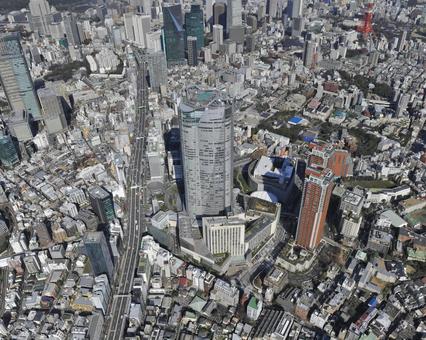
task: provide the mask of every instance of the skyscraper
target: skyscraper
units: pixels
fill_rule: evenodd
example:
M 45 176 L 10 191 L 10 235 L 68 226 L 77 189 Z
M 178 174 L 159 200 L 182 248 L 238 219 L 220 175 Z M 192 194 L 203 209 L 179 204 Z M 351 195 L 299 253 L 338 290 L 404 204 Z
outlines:
M 213 41 L 219 46 L 223 44 L 223 26 L 221 25 L 213 25 Z
M 52 18 L 50 6 L 47 0 L 30 0 L 29 4 L 30 16 L 30 22 L 33 30 L 41 35 L 50 35 L 50 25 L 52 22 Z
M 114 268 L 111 253 L 105 235 L 101 232 L 87 232 L 83 240 L 86 255 L 89 257 L 93 272 L 97 276 L 102 274 L 106 274 L 111 282 L 112 281 Z
M 44 88 L 37 91 L 43 111 L 43 119 L 49 134 L 54 134 L 62 131 L 67 128 L 67 123 L 65 115 L 64 109 L 59 96 L 50 88 Z
M 160 51 L 156 52 L 150 50 L 147 54 L 147 61 L 148 65 L 149 79 L 150 87 L 155 90 L 158 91 L 161 85 L 167 85 L 167 67 L 166 58 L 164 52 Z
M 296 243 L 301 246 L 309 249 L 314 248 L 320 243 L 324 233 L 325 221 L 333 188 L 333 172 L 329 169 L 319 170 L 308 168 L 306 172 L 307 178 L 305 179 L 296 235 Z
M 230 210 L 232 205 L 233 197 L 232 191 L 233 187 L 233 102 L 220 91 L 204 89 L 194 86 L 186 88 L 186 94 L 179 106 L 179 114 L 185 193 L 185 201 L 186 209 L 190 216 L 205 216 L 218 215 Z
M 303 0 L 291 0 L 291 18 L 298 18 L 302 17 L 303 5 Z
M 136 14 L 134 15 L 133 16 L 133 23 L 134 41 L 136 44 L 143 48 L 147 46 L 147 43 L 146 34 L 150 32 L 151 26 L 151 17 L 148 15 Z
M 0 160 L 2 165 L 6 167 L 11 167 L 19 162 L 18 152 L 17 151 L 12 139 L 10 135 L 7 135 L 2 132 L 0 132 Z
M 198 64 L 198 60 L 197 55 L 198 55 L 197 50 L 197 38 L 192 36 L 188 36 L 187 39 L 187 55 L 188 65 L 191 66 L 195 66 Z
M 317 51 L 317 42 L 308 36 L 306 41 L 304 45 L 303 60 L 303 65 L 308 68 L 311 68 L 315 66 L 315 58 Z
M 34 120 L 38 120 L 42 119 L 40 106 L 34 90 L 33 82 L 28 68 L 20 42 L 18 34 L 2 34 L 0 37 L 0 75 L 1 83 L 10 106 L 15 115 L 22 116 L 24 112 L 27 114 L 31 114 Z
M 111 221 L 115 218 L 115 213 L 113 199 L 112 194 L 103 188 L 99 186 L 96 186 L 89 188 L 88 192 L 92 208 L 98 217 L 101 223 L 107 223 Z
M 226 32 L 229 32 L 231 26 L 241 26 L 242 24 L 242 5 L 241 0 L 230 0 L 228 1 L 227 14 L 227 21 Z
M 164 43 L 166 55 L 167 62 L 169 66 L 178 64 L 182 64 L 185 60 L 185 31 L 183 27 L 183 22 L 182 9 L 180 4 L 163 4 L 163 17 L 164 25 L 163 29 Z
M 73 46 L 77 46 L 81 45 L 81 40 L 79 34 L 77 25 L 75 17 L 71 14 L 67 15 L 63 17 L 63 22 L 65 30 L 67 40 L 69 45 Z
M 186 36 L 189 37 L 189 36 L 196 37 L 196 48 L 197 54 L 204 45 L 204 31 L 203 12 L 200 5 L 196 4 L 192 4 L 190 12 L 185 13 L 185 26 Z
M 226 31 L 227 23 L 227 7 L 225 3 L 219 3 L 219 2 L 214 4 L 213 9 L 213 20 L 212 25 L 222 25 L 223 29 Z

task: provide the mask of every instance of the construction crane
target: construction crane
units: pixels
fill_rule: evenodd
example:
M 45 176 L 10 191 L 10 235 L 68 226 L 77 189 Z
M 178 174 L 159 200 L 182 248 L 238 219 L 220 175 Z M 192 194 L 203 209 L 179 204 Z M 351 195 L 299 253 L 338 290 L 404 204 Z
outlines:
M 368 0 L 368 2 L 366 5 L 363 22 L 357 27 L 357 31 L 360 32 L 366 37 L 371 33 L 373 32 L 372 22 L 373 16 L 373 14 L 374 0 Z

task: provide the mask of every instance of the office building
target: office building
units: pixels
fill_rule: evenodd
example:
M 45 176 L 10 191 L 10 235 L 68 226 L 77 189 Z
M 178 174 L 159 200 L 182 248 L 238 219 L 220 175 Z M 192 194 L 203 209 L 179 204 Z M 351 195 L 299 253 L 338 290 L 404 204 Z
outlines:
M 266 11 L 269 17 L 271 18 L 275 18 L 277 17 L 278 9 L 278 0 L 267 0 L 267 4 Z
M 206 24 L 210 26 L 208 27 L 211 27 L 213 22 L 213 6 L 214 0 L 206 0 L 205 7 L 205 16 Z
M 197 37 L 189 36 L 187 38 L 187 55 L 188 65 L 191 66 L 195 66 L 198 64 L 197 41 Z
M 41 266 L 39 258 L 35 255 L 24 256 L 23 260 L 25 267 L 26 271 L 30 274 L 35 274 L 40 272 L 41 270 Z
M 143 48 L 147 47 L 147 41 L 146 34 L 150 32 L 151 27 L 151 17 L 148 15 L 136 14 L 134 15 L 133 16 L 133 23 L 134 41 L 137 45 Z
M 213 254 L 222 254 L 226 253 L 232 256 L 244 256 L 245 252 L 245 222 L 236 217 L 214 216 L 216 217 L 205 217 L 202 219 L 203 233 L 203 238 L 209 251 Z
M 333 181 L 334 175 L 330 169 L 318 170 L 308 168 L 306 172 L 307 176 L 304 183 L 302 198 L 298 221 L 296 236 L 296 243 L 301 246 L 309 249 L 314 248 L 319 244 L 324 234 L 325 222 L 331 195 L 333 188 Z
M 24 55 L 19 38 L 18 34 L 2 34 L 0 37 L 0 73 L 1 83 L 7 98 L 10 107 L 14 114 L 21 116 L 25 112 L 30 115 L 35 120 L 41 120 L 41 110 L 34 88 L 32 79 Z
M 67 123 L 65 115 L 64 109 L 59 96 L 50 88 L 44 88 L 37 91 L 42 108 L 43 114 L 43 118 L 44 122 L 49 134 L 55 134 L 62 131 L 67 128 Z
M 122 36 L 122 26 L 113 26 L 111 29 L 111 39 L 115 48 L 117 49 L 121 49 L 123 47 Z
M 47 0 L 30 0 L 29 2 L 30 18 L 30 22 L 32 29 L 40 35 L 50 35 L 50 25 L 52 22 L 52 13 L 49 4 Z
M 87 232 L 83 240 L 84 244 L 85 253 L 88 257 L 90 261 L 93 273 L 97 276 L 102 274 L 106 274 L 111 283 L 112 280 L 114 268 L 110 249 L 105 236 L 103 232 Z
M 213 9 L 213 17 L 212 24 L 215 25 L 222 25 L 222 26 L 226 31 L 227 23 L 227 7 L 225 3 L 222 3 L 218 2 L 214 4 Z
M 302 17 L 303 7 L 303 0 L 291 0 L 291 18 L 300 18 Z
M 149 78 L 150 87 L 157 91 L 160 89 L 160 86 L 167 86 L 167 64 L 165 55 L 163 51 L 153 52 L 149 51 L 147 54 L 147 59 Z
M 7 135 L 2 132 L 0 132 L 0 159 L 2 166 L 7 167 L 12 167 L 16 164 L 19 163 L 19 158 L 17 150 L 13 141 L 10 135 Z
M 185 191 L 185 203 L 187 212 L 192 216 L 219 215 L 231 210 L 233 199 L 232 189 L 233 185 L 233 102 L 220 91 L 203 89 L 195 86 L 186 88 L 186 94 L 179 106 L 179 115 Z
M 241 0 L 230 0 L 228 1 L 227 14 L 227 21 L 226 32 L 228 33 L 231 27 L 234 26 L 242 26 L 242 5 Z
M 292 29 L 291 33 L 292 37 L 300 37 L 304 29 L 305 24 L 304 19 L 303 17 L 297 17 L 292 20 Z
M 406 93 L 402 93 L 404 94 L 401 94 L 397 104 L 396 113 L 397 116 L 400 117 L 404 114 L 407 108 L 411 98 L 410 94 Z
M 66 37 L 69 45 L 73 46 L 77 46 L 81 45 L 81 41 L 80 36 L 79 34 L 76 20 L 73 14 L 69 14 L 63 17 L 63 21 Z
M 90 188 L 89 188 L 88 192 L 91 205 L 93 210 L 98 217 L 101 223 L 107 223 L 115 219 L 115 214 L 113 198 L 112 194 L 103 188 L 99 186 L 95 186 Z
M 160 30 L 152 32 L 146 34 L 147 44 L 146 48 L 150 51 L 155 52 L 163 52 L 162 49 L 162 34 Z
M 163 4 L 163 19 L 164 23 L 163 32 L 163 36 L 165 49 L 168 66 L 172 66 L 177 64 L 181 64 L 185 62 L 185 31 L 183 27 L 183 22 L 182 9 L 180 4 Z
M 317 47 L 317 43 L 313 39 L 312 35 L 308 34 L 307 38 L 304 45 L 303 58 L 303 65 L 308 68 L 312 68 L 315 67 L 316 61 Z
M 221 25 L 214 25 L 213 28 L 213 42 L 217 44 L 219 46 L 223 45 L 223 26 Z
M 186 36 L 189 37 L 189 36 L 196 37 L 196 49 L 197 55 L 203 46 L 204 48 L 204 23 L 203 12 L 200 5 L 196 4 L 192 4 L 190 12 L 185 13 L 185 26 Z
M 33 137 L 33 132 L 31 127 L 32 123 L 29 115 L 24 111 L 14 115 L 7 120 L 7 125 L 11 135 L 15 137 L 19 142 L 25 142 L 31 140 Z
M 397 48 L 398 52 L 402 52 L 404 49 L 406 42 L 407 35 L 407 31 L 405 30 L 403 30 L 400 37 L 398 41 Z
M 134 41 L 135 39 L 135 37 L 133 29 L 133 19 L 134 13 L 130 12 L 123 14 L 123 18 L 125 30 L 125 37 L 127 41 Z

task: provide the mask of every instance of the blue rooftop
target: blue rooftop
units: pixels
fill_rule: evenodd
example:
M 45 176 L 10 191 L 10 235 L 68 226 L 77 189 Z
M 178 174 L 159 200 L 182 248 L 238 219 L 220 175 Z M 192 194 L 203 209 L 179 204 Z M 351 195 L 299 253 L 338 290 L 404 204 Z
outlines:
M 296 116 L 292 117 L 288 122 L 288 123 L 293 124 L 300 124 L 302 122 L 303 118 Z

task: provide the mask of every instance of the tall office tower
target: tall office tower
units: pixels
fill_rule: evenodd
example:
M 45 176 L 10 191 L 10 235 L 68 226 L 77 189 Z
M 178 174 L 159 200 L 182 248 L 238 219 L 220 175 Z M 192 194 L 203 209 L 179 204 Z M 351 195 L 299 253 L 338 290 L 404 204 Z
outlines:
M 294 18 L 292 21 L 292 29 L 291 33 L 292 37 L 300 37 L 304 29 L 305 24 L 304 19 L 303 17 L 297 17 L 299 18 Z
M 111 39 L 115 48 L 117 49 L 121 49 L 123 47 L 122 36 L 122 27 L 118 26 L 112 26 L 111 31 Z
M 303 0 L 291 0 L 291 18 L 298 18 L 302 17 L 303 5 Z
M 189 36 L 187 38 L 187 54 L 188 58 L 187 58 L 189 67 L 190 66 L 195 66 L 198 64 L 197 41 L 197 37 Z
M 206 26 L 207 24 L 210 28 L 212 26 L 213 22 L 213 8 L 215 0 L 206 0 L 205 10 L 205 14 Z
M 142 12 L 147 15 L 151 17 L 152 13 L 152 0 L 142 0 Z
M 134 15 L 133 16 L 133 23 L 134 41 L 136 44 L 143 48 L 145 48 L 147 44 L 146 34 L 150 32 L 151 26 L 151 17 L 148 15 L 136 14 Z
M 59 96 L 50 88 L 44 88 L 37 91 L 43 111 L 43 119 L 49 134 L 55 134 L 62 131 L 67 128 L 67 123 L 65 115 L 64 109 Z
M 106 274 L 111 282 L 112 281 L 114 268 L 111 253 L 105 236 L 103 232 L 87 232 L 83 240 L 86 255 L 89 257 L 93 272 L 97 276 L 102 274 Z
M 18 36 L 17 34 L 2 34 L 0 37 L 0 73 L 1 83 L 10 106 L 15 115 L 21 117 L 25 113 L 26 115 L 31 114 L 34 120 L 41 120 L 41 109 L 36 95 L 31 77 Z
M 19 163 L 19 156 L 13 141 L 10 135 L 7 135 L 2 132 L 0 132 L 0 160 L 2 165 L 6 167 L 13 167 L 15 164 Z
M 164 43 L 165 49 L 168 66 L 170 66 L 178 64 L 182 64 L 185 60 L 185 32 L 183 28 L 183 22 L 182 9 L 180 4 L 175 5 L 173 4 L 163 4 L 163 13 L 164 29 L 163 27 Z
M 24 111 L 14 115 L 7 120 L 7 125 L 9 129 L 11 135 L 15 137 L 19 142 L 25 142 L 31 140 L 33 137 L 33 132 L 31 128 L 32 122 L 28 114 Z
M 209 250 L 212 254 L 220 254 L 227 253 L 233 256 L 244 256 L 245 252 L 245 225 L 244 221 L 237 217 L 216 216 L 214 217 L 206 217 L 202 218 L 203 234 L 203 238 Z
M 229 32 L 231 26 L 241 26 L 242 24 L 242 5 L 241 0 L 229 0 L 228 2 L 227 15 L 227 21 L 226 32 Z
M 213 40 L 218 46 L 223 45 L 223 26 L 221 25 L 214 25 L 213 28 Z
M 167 64 L 165 55 L 163 51 L 149 51 L 147 55 L 147 59 L 149 76 L 149 81 L 151 89 L 158 91 L 160 88 L 160 86 L 167 86 Z
M 185 192 L 185 201 L 186 209 L 190 216 L 212 216 L 222 214 L 231 210 L 233 199 L 232 191 L 233 187 L 233 102 L 220 91 L 203 89 L 195 86 L 186 88 L 186 94 L 179 106 L 179 116 Z
M 397 104 L 396 115 L 399 117 L 403 115 L 403 114 L 406 110 L 410 101 L 411 96 L 407 93 L 402 93 L 404 94 L 401 94 Z
M 133 19 L 134 13 L 130 12 L 123 14 L 123 18 L 125 30 L 125 34 L 126 40 L 130 41 L 134 41 L 135 39 L 135 35 L 133 29 Z
M 397 48 L 398 52 L 402 52 L 405 46 L 406 42 L 407 35 L 407 31 L 404 29 L 402 32 L 400 37 L 398 41 Z
M 156 52 L 162 52 L 162 46 L 161 48 L 162 42 L 161 35 L 161 31 L 156 31 L 146 34 L 147 44 L 146 48 L 151 51 Z
M 185 13 L 185 26 L 186 36 L 189 37 L 189 36 L 196 37 L 197 41 L 196 46 L 196 52 L 198 53 L 204 45 L 204 25 L 203 12 L 200 5 L 196 4 L 192 4 L 190 12 Z
M 325 221 L 333 188 L 333 181 L 334 175 L 330 169 L 320 170 L 310 169 L 308 168 L 307 174 L 310 176 L 305 179 L 303 190 L 302 199 L 299 215 L 296 236 L 296 243 L 301 246 L 309 249 L 314 248 L 320 243 L 324 233 Z
M 278 9 L 278 0 L 267 0 L 267 14 L 268 14 L 270 18 L 275 18 L 277 17 Z
M 52 22 L 52 18 L 50 6 L 47 0 L 30 0 L 29 4 L 30 16 L 30 22 L 33 30 L 41 35 L 50 35 L 50 25 Z
M 81 45 L 81 40 L 79 34 L 76 20 L 73 14 L 69 14 L 65 16 L 64 15 L 63 21 L 66 37 L 69 45 L 73 46 L 77 46 Z
M 218 2 L 214 4 L 213 9 L 213 25 L 222 25 L 222 26 L 226 31 L 227 23 L 227 8 L 226 4 Z
M 93 210 L 99 218 L 100 222 L 105 224 L 111 221 L 115 218 L 115 213 L 113 199 L 112 194 L 103 188 L 99 186 L 90 187 L 88 191 L 90 203 Z
M 315 41 L 308 35 L 306 42 L 305 40 L 303 55 L 303 65 L 308 68 L 312 68 L 315 67 L 315 60 L 317 52 L 317 42 Z

